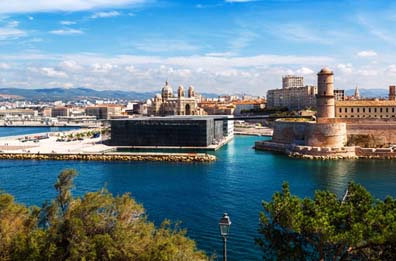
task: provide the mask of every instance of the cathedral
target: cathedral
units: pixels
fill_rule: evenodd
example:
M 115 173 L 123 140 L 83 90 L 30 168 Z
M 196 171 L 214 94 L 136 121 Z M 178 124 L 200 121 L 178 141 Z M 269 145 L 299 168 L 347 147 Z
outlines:
M 152 100 L 151 114 L 158 116 L 181 115 L 206 115 L 206 112 L 202 108 L 198 107 L 198 98 L 195 93 L 193 86 L 189 86 L 187 93 L 188 97 L 185 97 L 185 91 L 183 86 L 179 86 L 177 92 L 177 96 L 175 96 L 171 87 L 167 80 L 164 86 L 161 91 L 161 94 L 157 94 Z

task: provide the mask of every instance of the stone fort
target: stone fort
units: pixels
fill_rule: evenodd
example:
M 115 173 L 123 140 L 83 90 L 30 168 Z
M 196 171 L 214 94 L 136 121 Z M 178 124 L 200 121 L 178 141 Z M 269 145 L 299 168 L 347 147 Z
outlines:
M 256 143 L 255 148 L 257 149 L 283 152 L 293 156 L 329 158 L 371 157 L 378 158 L 392 158 L 396 157 L 396 147 L 393 151 L 393 145 L 396 144 L 396 118 L 392 117 L 380 118 L 336 117 L 336 104 L 334 92 L 334 73 L 328 68 L 323 68 L 317 75 L 318 85 L 318 92 L 316 96 L 316 103 L 317 111 L 315 120 L 308 121 L 285 119 L 275 120 L 273 136 L 271 141 L 261 141 Z M 395 101 L 388 101 L 389 103 L 396 105 Z M 356 105 L 361 106 L 362 101 Z M 373 101 L 370 101 L 372 107 Z M 379 102 L 378 106 L 382 106 Z

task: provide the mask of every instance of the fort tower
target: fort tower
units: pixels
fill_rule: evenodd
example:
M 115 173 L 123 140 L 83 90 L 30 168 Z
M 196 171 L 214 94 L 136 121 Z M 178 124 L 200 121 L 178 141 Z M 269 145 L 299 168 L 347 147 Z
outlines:
M 318 83 L 317 106 L 317 118 L 335 118 L 335 108 L 334 85 L 334 79 L 333 72 L 329 68 L 325 67 L 318 74 Z

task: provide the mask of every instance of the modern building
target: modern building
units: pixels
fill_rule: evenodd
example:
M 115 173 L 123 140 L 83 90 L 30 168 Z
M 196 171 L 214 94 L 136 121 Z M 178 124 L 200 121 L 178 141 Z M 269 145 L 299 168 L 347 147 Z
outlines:
M 111 139 L 110 143 L 112 146 L 153 147 L 206 147 L 218 144 L 228 137 L 232 137 L 233 133 L 233 121 L 222 120 L 228 116 L 220 116 L 216 117 L 210 116 L 171 116 L 167 117 L 157 117 L 111 120 Z
M 282 88 L 284 89 L 293 88 L 297 88 L 304 87 L 304 78 L 301 76 L 287 75 L 282 77 Z

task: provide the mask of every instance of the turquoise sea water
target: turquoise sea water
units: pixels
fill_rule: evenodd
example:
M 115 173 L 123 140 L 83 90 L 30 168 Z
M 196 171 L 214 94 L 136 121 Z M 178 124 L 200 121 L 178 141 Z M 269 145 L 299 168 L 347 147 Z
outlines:
M 31 134 L 40 133 L 50 132 L 59 131 L 65 131 L 69 130 L 78 129 L 78 127 L 0 127 L 0 137 L 9 136 L 15 136 Z
M 76 185 L 74 196 L 106 186 L 114 194 L 129 193 L 146 208 L 149 219 L 158 223 L 165 218 L 181 221 L 183 226 L 188 229 L 188 235 L 197 241 L 198 247 L 210 254 L 215 252 L 221 257 L 222 241 L 219 235 L 218 222 L 223 212 L 228 212 L 232 220 L 231 233 L 228 240 L 228 252 L 229 260 L 261 260 L 260 250 L 254 245 L 254 239 L 257 235 L 258 221 L 258 214 L 261 209 L 261 199 L 269 200 L 274 192 L 279 190 L 283 181 L 289 181 L 293 193 L 302 196 L 312 196 L 316 189 L 329 189 L 341 196 L 348 182 L 353 180 L 364 185 L 376 196 L 382 198 L 389 194 L 396 197 L 396 161 L 356 161 L 352 160 L 334 161 L 311 161 L 291 159 L 283 155 L 253 151 L 252 146 L 256 140 L 264 139 L 259 137 L 237 136 L 233 141 L 215 153 L 218 158 L 217 162 L 206 164 L 195 164 L 140 162 L 129 163 L 125 162 L 31 161 L 0 161 L 0 189 L 13 194 L 19 202 L 39 205 L 55 196 L 53 185 L 59 172 L 66 168 L 76 168 L 80 174 L 75 181 Z

